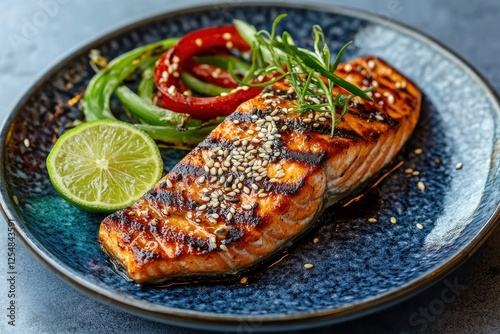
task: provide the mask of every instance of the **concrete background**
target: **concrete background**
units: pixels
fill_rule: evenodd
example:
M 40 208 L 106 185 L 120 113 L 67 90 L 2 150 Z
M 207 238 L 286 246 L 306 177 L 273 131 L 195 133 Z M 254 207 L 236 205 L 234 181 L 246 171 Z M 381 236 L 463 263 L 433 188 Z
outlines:
M 242 1 L 234 0 L 184 0 L 180 2 L 153 0 L 123 0 L 119 1 L 83 0 L 1 0 L 0 5 L 0 118 L 6 115 L 23 92 L 48 68 L 70 51 L 90 40 L 136 19 L 161 12 L 199 4 L 219 4 Z M 395 306 L 369 316 L 339 325 L 315 329 L 316 333 L 500 333 L 500 229 L 497 230 L 481 249 L 463 266 L 424 292 Z M 0 217 L 0 333 L 197 333 L 197 331 L 164 325 L 128 314 L 103 304 L 76 291 L 39 262 L 27 251 L 18 238 L 16 242 L 17 277 L 16 288 L 16 327 L 9 326 L 7 316 L 7 223 Z M 500 90 L 499 42 L 500 28 L 500 0 L 457 1 L 435 0 L 367 0 L 335 1 L 315 0 L 316 3 L 341 5 L 367 10 L 410 25 L 434 37 L 453 49 L 477 68 L 496 89 Z M 455 296 L 443 309 L 431 314 L 425 311 L 442 298 L 442 292 L 451 285 L 458 287 Z

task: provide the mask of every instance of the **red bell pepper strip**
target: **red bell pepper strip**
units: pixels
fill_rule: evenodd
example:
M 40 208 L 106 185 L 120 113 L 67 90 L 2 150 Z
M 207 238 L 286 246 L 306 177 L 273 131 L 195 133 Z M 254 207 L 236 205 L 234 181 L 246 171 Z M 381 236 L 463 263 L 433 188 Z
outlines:
M 259 94 L 263 88 L 239 86 L 225 96 L 205 97 L 193 97 L 179 78 L 187 61 L 197 55 L 214 48 L 225 48 L 229 50 L 235 48 L 242 52 L 249 51 L 250 47 L 239 34 L 234 26 L 221 26 L 198 30 L 185 35 L 171 49 L 161 56 L 156 65 L 154 75 L 155 83 L 158 90 L 158 95 L 164 107 L 176 112 L 189 114 L 194 119 L 209 119 L 218 116 L 226 116 L 233 112 L 241 103 Z
M 185 64 L 185 70 L 192 75 L 204 82 L 216 85 L 221 87 L 228 88 L 235 88 L 239 85 L 233 78 L 229 72 L 218 67 L 213 65 L 201 63 L 193 59 L 189 59 Z

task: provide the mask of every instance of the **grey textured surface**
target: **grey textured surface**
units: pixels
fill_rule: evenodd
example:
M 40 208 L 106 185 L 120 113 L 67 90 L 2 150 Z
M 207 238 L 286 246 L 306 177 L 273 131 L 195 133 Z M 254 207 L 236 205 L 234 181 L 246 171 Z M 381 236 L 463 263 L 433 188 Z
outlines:
M 200 3 L 218 5 L 232 3 L 226 0 L 190 1 L 173 4 L 160 1 L 119 1 L 47 0 L 18 2 L 7 0 L 0 4 L 0 95 L 2 117 L 36 77 L 70 50 L 91 39 L 137 18 L 163 11 Z M 398 305 L 370 316 L 337 326 L 319 329 L 315 332 L 326 333 L 334 331 L 352 333 L 399 333 L 403 332 L 444 333 L 500 333 L 498 314 L 500 307 L 500 230 L 497 230 L 480 251 L 461 268 L 426 291 Z M 140 333 L 194 333 L 194 331 L 159 324 L 118 311 L 77 292 L 43 266 L 21 245 L 20 240 L 16 240 L 16 328 L 7 324 L 8 293 L 6 224 L 1 224 L 0 257 L 3 263 L 0 268 L 0 331 L 10 333 Z M 476 67 L 499 91 L 500 87 L 500 70 L 497 66 L 500 47 L 496 39 L 500 31 L 500 2 L 486 0 L 471 2 L 463 0 L 454 2 L 440 1 L 391 0 L 369 1 L 350 1 L 349 6 L 365 9 L 408 24 L 426 32 L 455 50 Z M 242 325 L 240 332 L 252 332 L 251 326 Z M 315 1 L 319 3 L 346 4 L 340 1 Z

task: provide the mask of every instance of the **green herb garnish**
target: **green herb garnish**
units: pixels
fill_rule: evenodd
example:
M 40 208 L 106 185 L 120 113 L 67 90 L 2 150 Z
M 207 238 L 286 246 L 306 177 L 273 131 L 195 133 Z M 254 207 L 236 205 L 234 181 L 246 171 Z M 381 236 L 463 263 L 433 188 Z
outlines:
M 350 42 L 343 46 L 331 63 L 331 53 L 327 44 L 324 33 L 319 25 L 314 25 L 312 33 L 314 41 L 314 51 L 296 46 L 291 35 L 286 31 L 280 36 L 276 34 L 277 25 L 288 14 L 282 14 L 276 18 L 273 23 L 271 32 L 263 30 L 257 31 L 254 26 L 239 20 L 234 20 L 233 23 L 242 37 L 252 46 L 252 64 L 247 76 L 242 81 L 234 75 L 234 79 L 243 85 L 259 87 L 267 86 L 285 78 L 289 81 L 297 96 L 297 104 L 293 110 L 302 113 L 313 111 L 330 112 L 332 116 L 332 125 L 331 136 L 333 136 L 335 127 L 348 110 L 350 100 L 355 96 L 368 100 L 372 100 L 368 93 L 371 89 L 361 89 L 334 74 L 346 49 L 353 42 Z M 264 83 L 252 83 L 253 78 L 269 75 L 276 75 L 277 72 L 278 76 L 271 80 Z M 347 91 L 350 95 L 333 94 L 333 89 L 336 84 Z M 336 114 L 337 108 L 342 110 L 337 118 Z

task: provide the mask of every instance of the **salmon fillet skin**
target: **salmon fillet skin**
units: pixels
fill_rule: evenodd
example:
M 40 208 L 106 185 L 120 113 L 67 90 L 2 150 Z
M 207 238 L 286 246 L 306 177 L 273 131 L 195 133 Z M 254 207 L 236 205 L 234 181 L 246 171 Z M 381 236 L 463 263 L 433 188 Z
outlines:
M 243 103 L 135 204 L 109 215 L 101 223 L 98 236 L 102 249 L 137 283 L 160 283 L 172 280 L 206 277 L 235 277 L 254 265 L 275 255 L 287 247 L 314 224 L 326 208 L 348 197 L 371 181 L 395 156 L 410 136 L 419 118 L 421 102 L 421 94 L 418 88 L 395 69 L 377 57 L 368 56 L 338 65 L 336 74 L 361 88 L 374 87 L 371 101 L 353 98 L 348 111 L 335 128 L 334 135 L 330 137 L 332 122 L 330 112 L 297 113 L 289 111 L 293 106 L 294 94 L 286 83 L 280 82 L 265 90 L 258 96 Z M 340 88 L 335 88 L 334 93 L 343 93 Z

